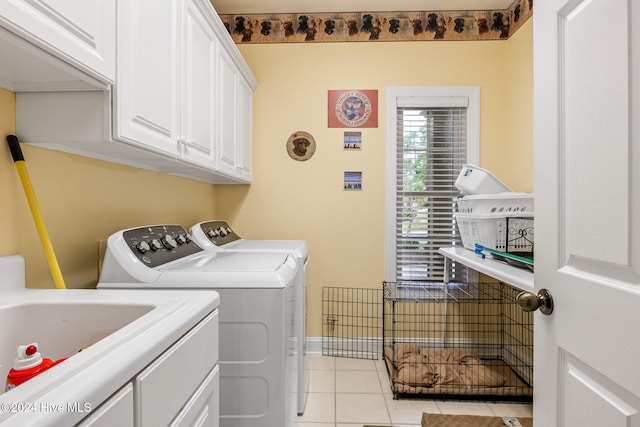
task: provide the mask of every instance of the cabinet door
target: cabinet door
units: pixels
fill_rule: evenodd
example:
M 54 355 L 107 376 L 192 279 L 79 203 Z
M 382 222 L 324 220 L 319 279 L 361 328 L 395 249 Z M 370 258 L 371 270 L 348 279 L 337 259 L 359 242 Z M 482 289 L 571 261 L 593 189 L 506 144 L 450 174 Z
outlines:
M 239 112 L 239 117 L 237 122 L 238 128 L 238 150 L 237 169 L 239 174 L 239 178 L 247 182 L 251 181 L 252 173 L 252 132 L 253 90 L 249 85 L 245 79 L 241 77 L 239 80 L 238 92 Z
M 177 0 L 118 0 L 117 83 L 114 89 L 114 138 L 177 158 L 179 157 L 178 131 L 179 121 L 179 91 L 180 19 Z
M 76 427 L 111 427 L 115 426 L 122 427 L 134 427 L 134 415 L 133 388 L 131 383 L 128 383 L 101 405 L 87 417 L 80 422 Z
M 182 65 L 183 82 L 181 124 L 182 159 L 188 162 L 200 165 L 210 169 L 214 168 L 214 146 L 216 130 L 215 121 L 216 110 L 215 103 L 217 96 L 217 57 L 219 49 L 219 43 L 211 23 L 210 15 L 214 13 L 209 1 L 195 0 L 186 1 L 184 30 L 185 37 Z
M 115 80 L 115 28 L 116 0 L 13 0 L 15 1 L 0 1 L 0 25 L 23 38 L 104 82 L 111 83 Z
M 169 427 L 219 427 L 219 366 L 216 365 L 182 409 L 178 415 L 172 422 Z
M 238 175 L 237 168 L 238 155 L 237 148 L 237 141 L 238 135 L 237 131 L 238 109 L 238 88 L 239 72 L 232 59 L 224 49 L 220 50 L 220 77 L 219 82 L 220 86 L 219 113 L 217 117 L 218 123 L 220 127 L 220 140 L 218 146 L 218 169 L 222 172 L 234 177 Z
M 136 404 L 137 417 L 136 426 L 143 427 L 167 426 L 182 410 L 197 390 L 204 380 L 215 367 L 219 358 L 218 333 L 219 327 L 218 312 L 216 311 L 203 320 L 140 373 L 134 380 L 134 393 Z

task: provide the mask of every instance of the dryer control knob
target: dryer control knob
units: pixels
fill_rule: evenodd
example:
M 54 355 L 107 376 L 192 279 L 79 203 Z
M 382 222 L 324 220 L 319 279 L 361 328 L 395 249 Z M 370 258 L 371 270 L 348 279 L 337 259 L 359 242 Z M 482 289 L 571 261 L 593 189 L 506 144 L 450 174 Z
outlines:
M 187 239 L 185 234 L 179 234 L 175 239 L 178 244 L 181 245 L 185 243 L 187 243 Z
M 150 241 L 150 246 L 153 251 L 156 251 L 162 248 L 163 246 L 159 239 L 154 239 Z
M 223 237 L 225 237 L 227 233 L 226 232 L 221 226 L 218 230 L 219 235 Z
M 206 233 L 209 238 L 213 238 L 216 237 L 217 233 L 216 230 L 212 229 L 209 229 Z
M 175 249 L 178 245 L 174 237 L 168 234 L 164 236 L 163 236 L 161 240 L 161 241 L 164 246 L 165 247 L 170 250 Z
M 150 250 L 151 248 L 149 244 L 145 241 L 143 240 L 136 245 L 136 249 L 141 253 L 143 254 Z

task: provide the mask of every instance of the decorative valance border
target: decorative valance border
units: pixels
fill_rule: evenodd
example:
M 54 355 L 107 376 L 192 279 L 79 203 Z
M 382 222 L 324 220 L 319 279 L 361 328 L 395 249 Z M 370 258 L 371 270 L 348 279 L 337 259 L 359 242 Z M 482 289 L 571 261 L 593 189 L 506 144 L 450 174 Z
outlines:
M 416 41 L 439 40 L 460 41 L 497 40 L 507 39 L 533 15 L 533 0 L 515 0 L 507 10 L 459 11 L 375 12 L 293 14 L 266 14 L 220 15 L 222 21 L 236 44 L 287 43 L 341 42 L 370 41 Z

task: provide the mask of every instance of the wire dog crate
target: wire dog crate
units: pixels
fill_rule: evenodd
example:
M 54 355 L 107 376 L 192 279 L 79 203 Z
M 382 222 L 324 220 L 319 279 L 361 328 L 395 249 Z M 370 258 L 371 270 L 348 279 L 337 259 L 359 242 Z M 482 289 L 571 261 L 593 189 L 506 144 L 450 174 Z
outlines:
M 383 340 L 384 354 L 394 397 L 428 397 L 433 398 L 531 402 L 533 394 L 533 313 L 522 311 L 514 302 L 519 290 L 505 283 L 469 283 L 383 282 Z

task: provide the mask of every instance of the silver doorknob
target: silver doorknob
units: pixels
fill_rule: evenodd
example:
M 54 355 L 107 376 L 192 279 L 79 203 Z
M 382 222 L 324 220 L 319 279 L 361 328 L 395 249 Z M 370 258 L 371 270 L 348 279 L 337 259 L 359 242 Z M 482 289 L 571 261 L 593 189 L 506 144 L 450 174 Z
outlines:
M 517 303 L 524 311 L 533 312 L 539 308 L 542 314 L 546 315 L 550 315 L 553 311 L 554 306 L 552 297 L 548 290 L 542 288 L 537 295 L 529 292 L 520 292 L 516 298 Z

